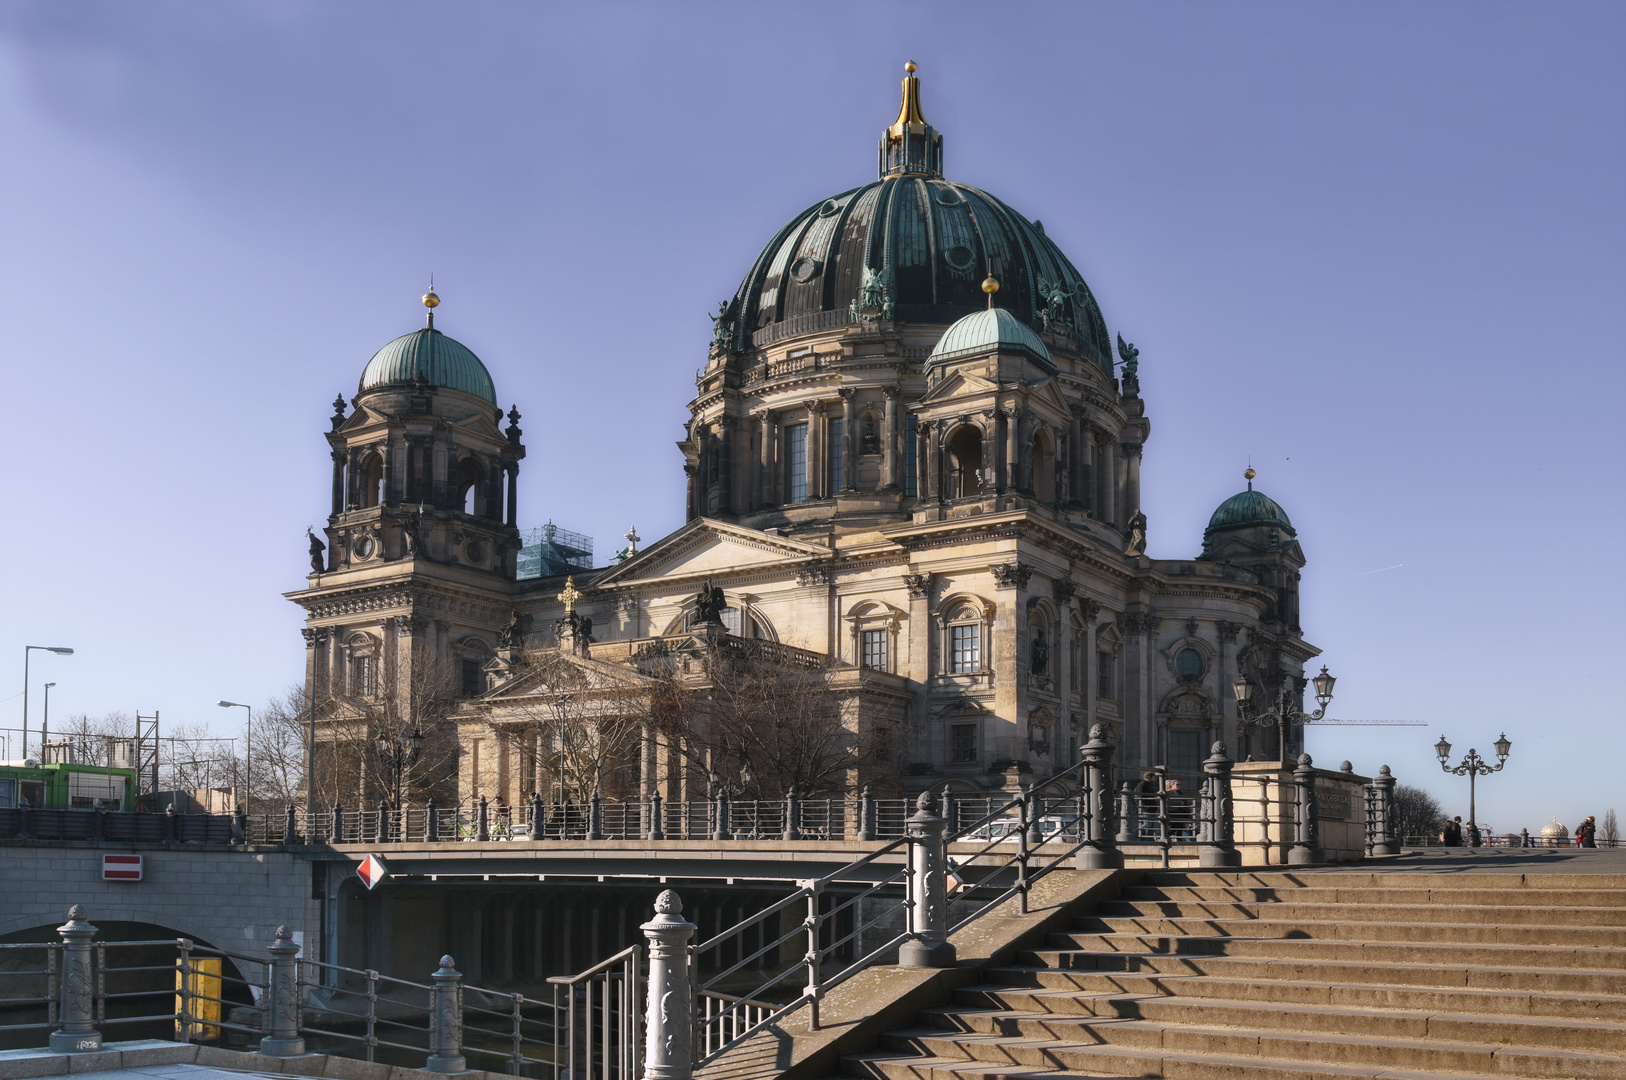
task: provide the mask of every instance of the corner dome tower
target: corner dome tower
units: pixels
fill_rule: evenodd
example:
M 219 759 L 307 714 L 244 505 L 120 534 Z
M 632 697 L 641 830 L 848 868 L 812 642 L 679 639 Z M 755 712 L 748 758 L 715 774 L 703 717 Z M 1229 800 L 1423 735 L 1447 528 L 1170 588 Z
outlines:
M 1251 467 L 1244 474 L 1248 482 L 1247 489 L 1227 499 L 1215 510 L 1205 531 L 1205 541 L 1216 531 L 1262 526 L 1279 529 L 1294 537 L 1296 532 L 1283 508 L 1268 496 L 1253 489 L 1252 480 L 1256 474 Z
M 1042 223 L 1028 219 L 986 191 L 943 179 L 943 137 L 924 120 L 918 79 L 909 64 L 898 119 L 884 130 L 879 147 L 879 180 L 824 199 L 800 213 L 771 239 L 719 316 L 713 347 L 727 354 L 763 348 L 784 339 L 864 322 L 949 324 L 986 306 L 978 284 L 990 273 L 1004 284 L 996 304 L 1033 330 L 1073 340 L 1080 353 L 1111 376 L 1111 344 L 1099 306 L 1078 270 L 1046 235 Z
M 408 387 L 422 380 L 427 385 L 461 391 L 497 405 L 494 383 L 486 367 L 470 349 L 433 327 L 433 309 L 440 300 L 431 290 L 423 299 L 429 310 L 426 327 L 392 340 L 375 353 L 362 372 L 358 393 L 389 387 Z

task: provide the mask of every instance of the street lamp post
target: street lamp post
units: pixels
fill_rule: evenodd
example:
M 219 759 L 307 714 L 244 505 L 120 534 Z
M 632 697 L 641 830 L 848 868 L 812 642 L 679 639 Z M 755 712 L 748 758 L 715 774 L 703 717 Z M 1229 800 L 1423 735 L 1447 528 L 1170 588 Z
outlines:
M 44 697 L 41 743 L 41 763 L 45 764 L 47 750 L 49 727 L 49 692 L 57 684 L 54 682 L 43 683 Z
M 419 758 L 424 739 L 421 729 L 415 727 L 401 742 L 381 732 L 375 739 L 375 750 L 382 766 L 391 770 L 394 776 L 395 805 L 397 809 L 402 809 L 402 787 L 404 774 Z
M 45 651 L 60 655 L 73 655 L 74 649 L 67 647 L 25 646 L 25 675 L 23 693 L 23 700 L 24 716 L 21 755 L 22 760 L 27 760 L 27 749 L 29 718 L 28 701 L 29 679 L 29 653 L 34 650 Z
M 1488 775 L 1502 770 L 1510 753 L 1511 745 L 1504 732 L 1494 744 L 1499 761 L 1493 766 L 1479 756 L 1473 747 L 1456 767 L 1449 764 L 1452 746 L 1443 735 L 1435 747 L 1443 771 L 1455 775 L 1467 775 L 1470 780 L 1470 808 L 1468 834 L 1470 847 L 1481 846 L 1481 837 L 1476 822 L 1476 780 L 1478 775 Z
M 1245 727 L 1263 726 L 1272 723 L 1277 724 L 1279 731 L 1278 760 L 1287 765 L 1288 732 L 1291 726 L 1299 726 L 1322 719 L 1332 698 L 1335 679 L 1324 665 L 1320 673 L 1313 678 L 1318 708 L 1314 713 L 1306 714 L 1290 692 L 1287 679 L 1282 680 L 1274 707 L 1252 714 L 1249 709 L 1254 687 L 1245 672 L 1240 672 L 1232 686 L 1237 705 L 1239 725 Z
M 250 809 L 252 774 L 252 707 L 248 705 L 224 700 L 217 700 L 216 705 L 223 708 L 236 707 L 241 707 L 247 710 L 247 724 L 245 732 L 245 769 L 244 792 L 244 811 L 245 818 L 251 813 Z

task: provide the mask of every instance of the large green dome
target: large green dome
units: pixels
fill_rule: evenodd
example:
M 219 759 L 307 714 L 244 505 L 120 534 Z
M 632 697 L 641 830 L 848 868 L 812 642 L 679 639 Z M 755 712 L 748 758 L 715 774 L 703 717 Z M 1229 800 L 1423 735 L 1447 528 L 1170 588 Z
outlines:
M 1249 489 L 1225 500 L 1214 512 L 1205 532 L 1210 533 L 1217 530 L 1261 526 L 1280 528 L 1296 536 L 1296 532 L 1282 507 L 1263 493 L 1253 490 L 1250 483 Z
M 1006 308 L 990 308 L 964 317 L 952 324 L 935 345 L 928 360 L 928 366 L 961 358 L 980 356 L 995 352 L 1013 352 L 1025 354 L 1047 370 L 1054 372 L 1055 368 L 1049 350 L 1040 337 Z
M 496 404 L 494 384 L 485 366 L 473 352 L 461 343 L 432 328 L 424 328 L 393 340 L 378 351 L 367 364 L 361 376 L 359 392 L 391 386 L 411 385 L 421 377 L 428 385 L 458 390 Z

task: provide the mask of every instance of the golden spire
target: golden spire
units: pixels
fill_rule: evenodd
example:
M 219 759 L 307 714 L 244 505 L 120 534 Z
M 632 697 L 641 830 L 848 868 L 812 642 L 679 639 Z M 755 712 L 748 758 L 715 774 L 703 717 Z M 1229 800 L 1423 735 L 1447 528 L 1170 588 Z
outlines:
M 913 60 L 905 63 L 906 75 L 902 82 L 902 99 L 899 116 L 888 130 L 888 134 L 895 138 L 901 138 L 904 132 L 904 125 L 911 124 L 924 126 L 926 122 L 923 116 L 920 100 L 919 79 L 912 74 L 917 70 Z
M 437 307 L 440 301 L 438 296 L 434 291 L 433 284 L 431 275 L 431 282 L 428 291 L 423 295 L 422 300 L 423 305 L 428 309 L 428 316 L 427 327 L 433 329 L 433 320 L 434 308 Z

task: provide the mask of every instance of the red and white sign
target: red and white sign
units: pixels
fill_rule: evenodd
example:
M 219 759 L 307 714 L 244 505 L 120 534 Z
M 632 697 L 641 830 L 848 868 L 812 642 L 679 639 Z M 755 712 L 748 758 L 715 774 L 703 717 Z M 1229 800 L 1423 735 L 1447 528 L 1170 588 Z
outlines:
M 144 872 L 144 856 L 137 854 L 104 854 L 102 862 L 102 879 L 109 881 L 142 881 Z
M 356 873 L 359 878 L 370 891 L 389 875 L 385 861 L 377 855 L 369 855 L 357 868 Z

